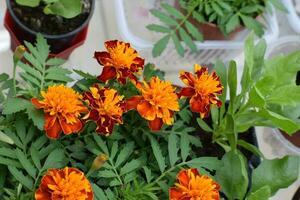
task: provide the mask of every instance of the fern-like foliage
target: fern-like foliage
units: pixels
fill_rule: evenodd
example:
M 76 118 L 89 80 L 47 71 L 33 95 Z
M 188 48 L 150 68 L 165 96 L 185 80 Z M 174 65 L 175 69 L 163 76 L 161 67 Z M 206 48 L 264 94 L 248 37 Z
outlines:
M 41 34 L 38 34 L 35 46 L 30 43 L 26 42 L 25 41 L 25 45 L 28 51 L 24 53 L 24 60 L 18 62 L 18 66 L 22 71 L 20 72 L 20 76 L 23 80 L 27 89 L 28 89 L 29 95 L 33 96 L 37 96 L 38 93 L 54 83 L 66 83 L 72 81 L 72 80 L 69 76 L 72 72 L 60 66 L 65 63 L 65 60 L 57 58 L 49 58 L 50 52 L 50 48 L 46 41 Z

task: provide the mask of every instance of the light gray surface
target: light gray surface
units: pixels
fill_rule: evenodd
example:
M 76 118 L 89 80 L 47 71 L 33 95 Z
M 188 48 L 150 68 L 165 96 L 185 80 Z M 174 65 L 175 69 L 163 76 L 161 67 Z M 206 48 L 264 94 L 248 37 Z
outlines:
M 96 0 L 96 7 L 94 15 L 91 21 L 88 38 L 85 44 L 81 47 L 75 50 L 71 56 L 67 64 L 68 68 L 75 68 L 87 71 L 92 74 L 99 74 L 102 69 L 93 58 L 93 54 L 95 50 L 104 50 L 103 41 L 110 39 L 121 39 L 118 32 L 115 15 L 114 4 L 112 0 Z M 267 128 L 260 128 L 262 127 L 256 129 L 260 148 L 267 158 L 281 157 L 288 153 L 284 147 L 274 136 L 271 129 Z M 12 54 L 9 50 L 0 54 L 0 73 L 5 72 L 11 74 L 12 72 Z M 280 190 L 272 200 L 291 200 L 292 196 L 300 184 L 300 180 L 299 180 L 287 189 Z M 289 26 L 284 14 L 279 14 L 278 17 L 281 29 L 281 35 L 291 35 L 295 34 Z M 178 71 L 172 71 L 170 70 L 167 75 L 167 78 L 175 83 L 179 83 L 178 76 Z M 0 14 L 5 10 L 5 0 L 0 0 Z M 237 57 L 239 63 L 243 63 L 242 55 Z M 239 75 L 241 74 L 242 68 L 240 64 L 239 71 Z

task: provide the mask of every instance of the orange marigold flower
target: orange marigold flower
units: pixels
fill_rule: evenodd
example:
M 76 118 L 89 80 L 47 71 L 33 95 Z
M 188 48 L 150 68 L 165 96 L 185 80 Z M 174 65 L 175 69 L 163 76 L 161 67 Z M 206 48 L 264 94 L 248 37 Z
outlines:
M 175 92 L 175 89 L 170 82 L 161 80 L 157 77 L 152 77 L 149 83 L 144 82 L 144 84 L 138 85 L 138 89 L 141 91 L 142 95 L 140 96 L 134 96 L 127 100 L 126 104 L 127 110 L 136 109 L 142 117 L 149 121 L 149 126 L 151 130 L 156 131 L 160 130 L 163 124 L 171 125 L 174 121 L 173 117 L 174 111 L 179 111 L 178 97 Z
M 49 169 L 46 175 L 42 177 L 41 183 L 39 187 L 35 193 L 35 200 L 76 200 L 93 200 L 93 192 L 90 184 L 88 180 L 85 176 L 83 172 L 75 168 L 69 168 L 67 167 L 63 169 Z
M 135 49 L 132 48 L 129 43 L 125 43 L 117 40 L 112 40 L 114 41 L 109 41 L 105 42 L 105 46 L 108 52 L 95 52 L 94 57 L 97 59 L 98 63 L 104 66 L 102 73 L 98 78 L 100 81 L 105 82 L 112 79 L 117 78 L 117 80 L 123 84 L 127 83 L 126 82 L 126 77 L 136 82 L 137 80 L 135 74 L 142 70 L 144 65 L 144 59 L 141 58 Z
M 82 129 L 83 125 L 80 119 L 81 113 L 87 112 L 87 108 L 84 105 L 82 101 L 82 96 L 71 88 L 67 87 L 63 85 L 55 85 L 50 87 L 45 91 L 40 92 L 44 100 L 39 100 L 36 98 L 32 98 L 31 102 L 32 102 L 34 106 L 38 109 L 43 109 L 45 114 L 45 121 L 44 128 L 48 137 L 52 139 L 57 139 L 62 131 L 66 135 L 79 132 Z
M 222 94 L 223 88 L 222 83 L 221 85 L 220 79 L 214 71 L 211 75 L 208 72 L 208 68 L 202 67 L 198 64 L 194 64 L 195 75 L 189 72 L 184 71 L 180 73 L 180 78 L 188 87 L 183 88 L 178 95 L 192 98 L 190 99 L 191 111 L 200 113 L 201 118 L 207 117 L 209 113 L 211 104 L 217 105 L 219 108 L 223 103 L 217 99 L 217 95 Z
M 123 123 L 122 116 L 125 109 L 125 104 L 123 100 L 123 96 L 118 95 L 117 91 L 113 89 L 110 89 L 103 87 L 100 88 L 97 84 L 90 88 L 90 92 L 86 92 L 84 95 L 84 99 L 90 107 L 90 112 L 83 118 L 90 120 L 95 121 L 97 125 L 96 131 L 101 134 L 108 136 L 112 133 L 114 125 Z
M 175 183 L 175 187 L 170 188 L 169 190 L 169 194 L 170 200 L 219 200 L 220 198 L 219 192 L 220 188 L 219 184 L 215 182 L 209 176 L 205 175 L 200 175 L 197 169 L 193 168 L 194 169 L 183 170 L 178 173 L 177 178 L 177 182 L 179 183 Z

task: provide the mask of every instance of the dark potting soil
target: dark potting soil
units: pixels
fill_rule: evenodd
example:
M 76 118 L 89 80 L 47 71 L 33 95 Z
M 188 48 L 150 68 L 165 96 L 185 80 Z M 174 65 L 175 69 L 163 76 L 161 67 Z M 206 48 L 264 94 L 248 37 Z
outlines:
M 12 9 L 15 14 L 22 23 L 27 27 L 37 32 L 40 32 L 44 34 L 53 35 L 58 35 L 67 33 L 72 31 L 81 26 L 85 21 L 88 17 L 91 10 L 91 0 L 82 0 L 83 4 L 83 12 L 79 15 L 71 19 L 66 19 L 60 16 L 48 15 L 44 14 L 43 10 L 44 6 L 43 5 L 33 8 L 19 5 L 13 0 L 11 2 Z

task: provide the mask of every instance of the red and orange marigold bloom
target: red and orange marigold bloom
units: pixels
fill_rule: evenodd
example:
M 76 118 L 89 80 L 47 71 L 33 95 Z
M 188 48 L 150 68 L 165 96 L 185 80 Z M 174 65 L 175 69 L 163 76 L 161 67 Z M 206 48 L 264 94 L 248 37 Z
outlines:
M 149 126 L 151 130 L 156 131 L 160 130 L 164 122 L 167 126 L 173 124 L 174 118 L 173 120 L 174 111 L 179 111 L 179 107 L 178 98 L 177 94 L 175 93 L 175 89 L 170 82 L 161 80 L 157 77 L 152 77 L 149 83 L 145 82 L 142 84 L 138 84 L 138 88 L 141 92 L 141 96 L 134 96 L 127 100 L 126 104 L 127 110 L 136 109 L 142 117 L 149 121 Z
M 52 139 L 57 139 L 62 131 L 66 135 L 74 133 L 78 133 L 82 128 L 83 124 L 80 118 L 81 113 L 87 112 L 87 109 L 84 105 L 82 101 L 82 96 L 71 88 L 67 87 L 63 85 L 56 85 L 48 87 L 47 91 L 42 91 L 41 94 L 43 98 L 41 101 L 36 98 L 32 98 L 32 102 L 34 106 L 38 109 L 43 109 L 45 114 L 45 121 L 44 128 L 48 137 Z
M 135 49 L 132 48 L 129 43 L 121 42 L 123 41 L 114 40 L 105 42 L 105 46 L 108 52 L 95 52 L 94 57 L 97 59 L 98 63 L 104 66 L 102 73 L 98 78 L 101 82 L 107 82 L 107 81 L 115 78 L 123 84 L 126 83 L 126 77 L 136 82 L 137 79 L 135 74 L 139 72 L 143 69 L 144 63 L 144 59 L 141 58 Z
M 223 88 L 222 83 L 221 85 L 220 79 L 214 71 L 210 75 L 208 69 L 197 64 L 194 65 L 195 74 L 188 72 L 184 71 L 180 73 L 180 78 L 187 86 L 180 91 L 179 96 L 184 96 L 190 98 L 190 102 L 191 110 L 194 112 L 200 113 L 201 118 L 207 117 L 209 113 L 211 104 L 216 105 L 219 107 L 223 104 L 221 101 L 217 99 L 217 96 L 222 94 Z
M 83 118 L 90 120 L 95 121 L 97 125 L 96 131 L 101 134 L 108 136 L 112 133 L 114 125 L 123 123 L 122 116 L 125 109 L 125 104 L 123 100 L 123 96 L 118 95 L 117 91 L 114 89 L 109 89 L 104 87 L 100 87 L 97 85 L 92 86 L 94 87 L 90 87 L 90 91 L 85 93 L 83 98 L 90 108 L 90 112 Z
M 220 198 L 219 192 L 220 188 L 219 184 L 217 183 L 208 176 L 206 175 L 200 175 L 197 169 L 193 168 L 194 169 L 189 169 L 180 171 L 177 176 L 177 183 L 175 183 L 175 187 L 170 188 L 169 191 L 169 199 L 172 200 L 219 200 Z
M 75 168 L 67 167 L 63 169 L 49 169 L 46 175 L 42 177 L 41 183 L 39 187 L 35 193 L 35 200 L 89 200 L 93 200 L 93 193 L 92 188 L 88 180 L 85 176 L 83 172 Z

